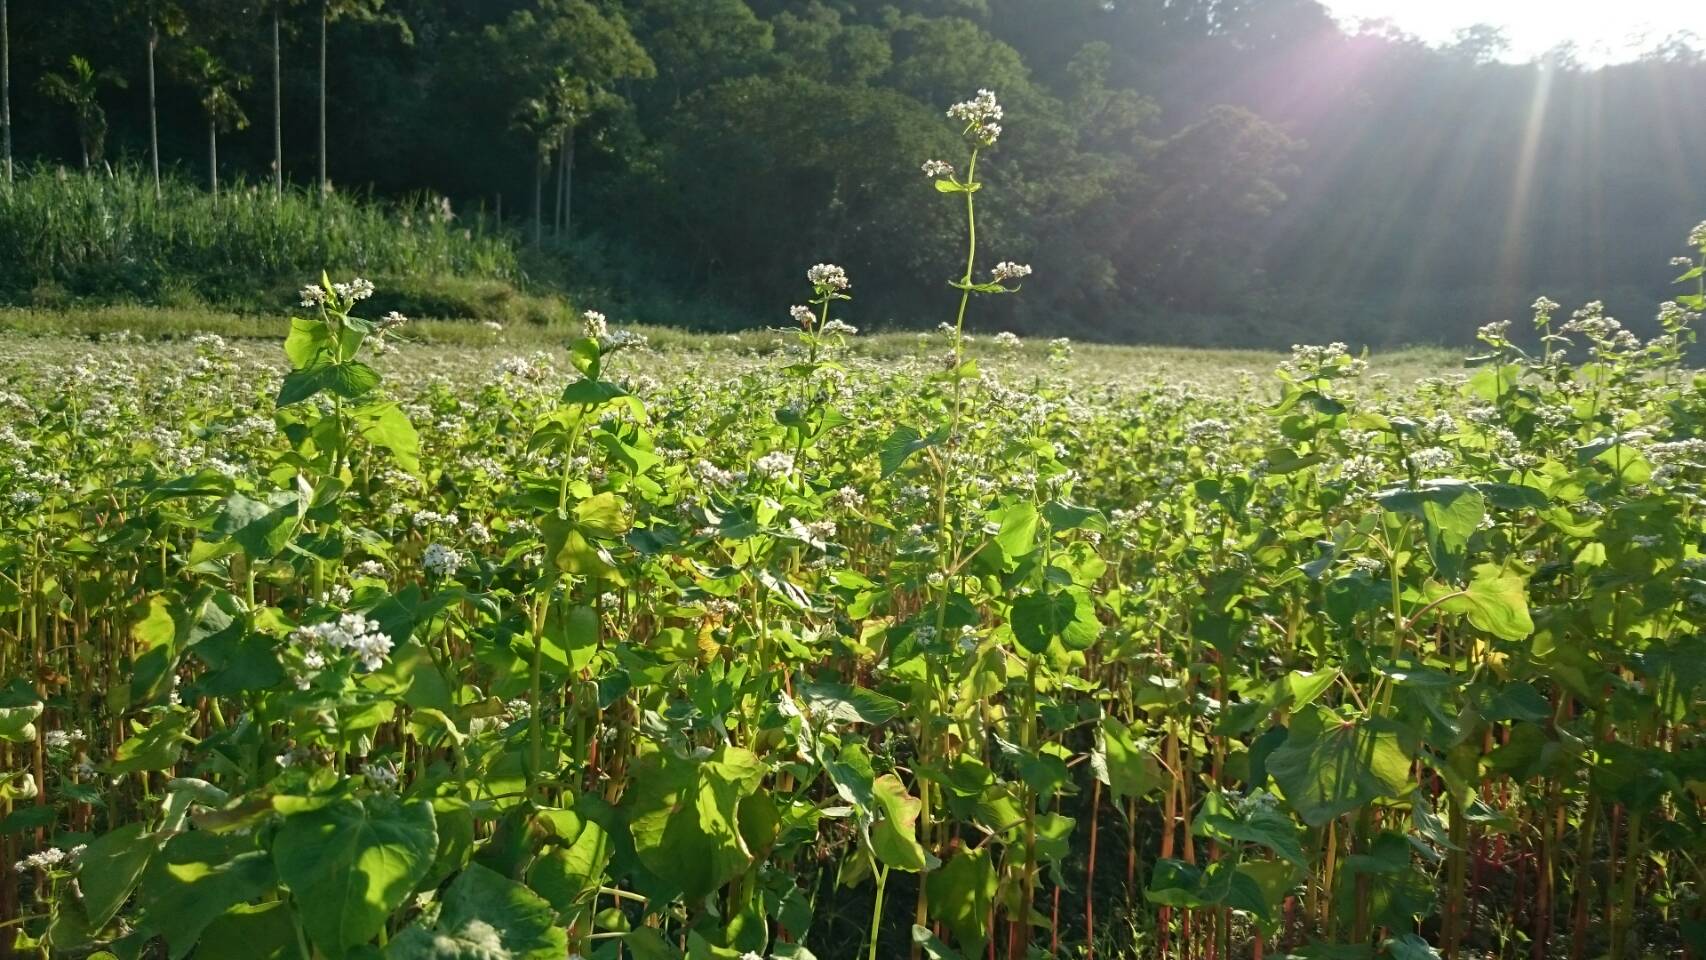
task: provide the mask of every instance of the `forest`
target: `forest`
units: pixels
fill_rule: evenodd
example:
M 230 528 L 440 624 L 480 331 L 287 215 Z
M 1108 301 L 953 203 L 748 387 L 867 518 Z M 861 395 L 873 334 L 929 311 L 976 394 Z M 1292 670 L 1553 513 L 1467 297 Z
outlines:
M 462 213 L 496 214 L 551 251 L 533 273 L 683 307 L 652 320 L 692 324 L 696 309 L 760 319 L 764 292 L 791 275 L 793 249 L 814 249 L 877 281 L 869 307 L 885 325 L 907 327 L 951 273 L 952 220 L 916 218 L 909 199 L 928 184 L 902 158 L 941 150 L 940 105 L 982 86 L 998 91 L 1013 121 L 988 218 L 1053 280 L 1034 296 L 997 308 L 1007 327 L 1117 341 L 1282 345 L 1309 334 L 1372 343 L 1467 342 L 1480 323 L 1515 316 L 1540 292 L 1565 302 L 1599 296 L 1639 329 L 1652 326 L 1636 292 L 1666 281 L 1664 241 L 1695 222 L 1706 177 L 1706 68 L 1688 36 L 1668 38 L 1639 62 L 1587 70 L 1564 48 L 1532 64 L 1499 63 L 1499 34 L 1475 29 L 1440 50 L 1379 24 L 1342 27 L 1314 0 L 487 0 L 277 0 L 10 0 L 12 148 L 20 166 L 152 165 L 154 133 L 161 170 L 207 183 L 212 128 L 221 178 L 264 187 L 273 178 L 388 199 L 430 192 Z

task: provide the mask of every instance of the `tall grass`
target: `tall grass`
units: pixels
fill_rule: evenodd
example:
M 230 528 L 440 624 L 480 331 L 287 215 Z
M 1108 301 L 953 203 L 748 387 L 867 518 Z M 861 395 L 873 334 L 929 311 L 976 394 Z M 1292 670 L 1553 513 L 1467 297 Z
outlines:
M 293 189 L 276 198 L 269 185 L 239 183 L 216 198 L 184 179 L 167 178 L 157 198 L 152 182 L 135 169 L 89 175 L 46 166 L 23 173 L 9 189 L 0 186 L 0 297 L 18 303 L 65 297 L 167 299 L 187 291 L 192 299 L 238 303 L 282 282 L 298 282 L 321 272 L 402 278 L 452 277 L 515 282 L 521 277 L 517 245 L 510 234 L 479 216 L 455 215 L 441 202 L 425 197 L 386 205 L 335 192 L 319 203 L 311 190 Z

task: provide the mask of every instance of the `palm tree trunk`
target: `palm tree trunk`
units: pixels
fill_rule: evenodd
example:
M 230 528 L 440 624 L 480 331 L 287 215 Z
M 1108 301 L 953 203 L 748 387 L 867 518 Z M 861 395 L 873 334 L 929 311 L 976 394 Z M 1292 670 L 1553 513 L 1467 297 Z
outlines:
M 546 151 L 542 143 L 537 150 L 534 174 L 533 219 L 533 245 L 538 248 L 542 243 L 542 203 L 544 170 L 546 162 Z
M 158 38 L 158 29 L 152 17 L 148 24 L 147 69 L 148 103 L 150 134 L 150 154 L 156 200 L 160 200 L 161 192 L 159 146 L 158 139 L 155 59 Z
M 318 172 L 319 190 L 323 203 L 327 187 L 327 30 L 329 14 L 328 0 L 322 0 L 320 23 L 319 101 L 319 145 Z
M 10 105 L 9 52 L 9 35 L 7 5 L 7 0 L 0 0 L 0 142 L 4 142 L 0 148 L 3 152 L 4 178 L 9 184 L 13 179 L 11 114 Z
M 567 131 L 560 136 L 558 145 L 559 157 L 556 181 L 556 200 L 554 212 L 554 224 L 555 234 L 560 238 L 564 234 L 566 222 L 568 175 L 568 158 L 566 149 L 567 141 Z
M 210 117 L 209 122 L 209 163 L 210 185 L 212 197 L 216 202 L 219 195 L 218 166 L 217 139 L 217 122 Z
M 282 197 L 282 132 L 280 16 L 279 8 L 275 5 L 272 12 L 272 56 L 274 168 L 275 199 Z
M 575 155 L 575 128 L 571 125 L 565 133 L 564 156 L 563 223 L 563 233 L 566 239 L 572 232 L 572 204 L 573 170 Z

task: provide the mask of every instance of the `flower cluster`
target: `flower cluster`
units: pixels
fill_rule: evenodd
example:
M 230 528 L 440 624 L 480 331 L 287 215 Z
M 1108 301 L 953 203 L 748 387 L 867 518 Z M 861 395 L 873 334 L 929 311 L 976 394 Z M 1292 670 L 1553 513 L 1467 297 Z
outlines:
M 57 868 L 70 866 L 84 850 L 85 846 L 79 845 L 68 850 L 52 847 L 28 855 L 14 864 L 14 870 L 19 873 L 27 873 L 33 870 L 51 870 Z
M 945 161 L 933 159 L 924 162 L 921 169 L 925 176 L 935 179 L 951 178 L 955 171 L 953 165 Z
M 790 308 L 790 316 L 795 323 L 804 329 L 809 330 L 814 324 L 816 317 L 815 313 L 810 307 L 803 305 L 795 305 Z
M 993 92 L 982 88 L 973 99 L 954 104 L 947 112 L 949 117 L 965 124 L 965 135 L 974 142 L 983 146 L 993 145 L 998 139 L 1002 131 L 1000 123 L 1004 116 L 1004 111 Z
M 1367 364 L 1365 360 L 1351 356 L 1347 344 L 1340 341 L 1326 345 L 1293 345 L 1290 360 L 1280 362 L 1278 372 L 1295 383 L 1331 377 L 1358 377 L 1366 370 Z
M 333 621 L 300 627 L 291 633 L 290 640 L 302 650 L 302 662 L 305 672 L 296 678 L 298 687 L 305 688 L 313 675 L 326 666 L 328 653 L 346 653 L 354 656 L 365 670 L 374 671 L 382 667 L 394 646 L 391 638 L 381 632 L 379 624 L 358 613 L 347 613 Z
M 795 467 L 795 459 L 793 455 L 782 451 L 774 451 L 758 459 L 753 465 L 753 469 L 758 473 L 764 476 L 774 478 L 784 476 L 791 473 Z
M 1410 465 L 1420 473 L 1432 473 L 1447 469 L 1455 462 L 1455 458 L 1451 451 L 1440 447 L 1428 447 L 1412 451 L 1407 458 Z
M 1031 266 L 1007 261 L 1003 261 L 995 266 L 992 272 L 994 281 L 998 283 L 1020 279 L 1030 276 L 1033 272 Z
M 603 341 L 609 334 L 608 322 L 605 314 L 592 310 L 584 311 L 582 316 L 583 328 L 583 337 L 597 341 Z
M 324 307 L 333 303 L 333 298 L 347 304 L 370 298 L 375 292 L 375 285 L 363 278 L 357 277 L 347 282 L 333 283 L 329 292 L 322 284 L 309 284 L 300 290 L 300 305 L 307 308 Z
M 810 268 L 807 274 L 807 279 L 818 291 L 820 295 L 842 292 L 850 288 L 850 281 L 844 269 L 836 265 L 820 263 Z
M 454 576 L 463 564 L 463 558 L 460 552 L 455 549 L 440 543 L 431 543 L 425 549 L 422 556 L 422 564 L 428 573 L 441 578 Z
M 72 728 L 67 730 L 49 730 L 43 736 L 43 743 L 50 750 L 64 750 L 69 748 L 75 743 L 83 741 L 87 738 L 81 728 Z

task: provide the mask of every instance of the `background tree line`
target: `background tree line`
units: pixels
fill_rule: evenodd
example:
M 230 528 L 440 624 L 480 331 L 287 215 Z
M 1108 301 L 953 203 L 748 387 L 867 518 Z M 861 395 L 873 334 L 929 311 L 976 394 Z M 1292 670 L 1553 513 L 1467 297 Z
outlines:
M 806 261 L 839 261 L 855 276 L 858 310 L 870 325 L 930 325 L 937 317 L 957 244 L 951 206 L 938 202 L 917 164 L 951 150 L 942 108 L 984 86 L 999 91 L 1011 122 L 990 168 L 989 232 L 1001 255 L 1037 266 L 1026 298 L 1003 298 L 996 324 L 1033 333 L 1216 344 L 1267 344 L 1335 337 L 1370 343 L 1466 340 L 1481 322 L 1515 316 L 1541 291 L 1561 300 L 1601 298 L 1637 325 L 1667 281 L 1674 244 L 1706 211 L 1706 64 L 1691 44 L 1671 38 L 1639 62 L 1587 71 L 1561 50 L 1532 65 L 1497 63 L 1501 37 L 1475 29 L 1444 50 L 1378 27 L 1348 33 L 1310 0 L 351 0 L 9 0 L 11 150 L 22 164 L 166 166 L 217 188 L 239 178 L 255 189 L 322 183 L 384 197 L 429 190 L 506 218 L 536 245 L 535 278 L 681 306 L 654 321 L 692 323 L 707 304 L 769 320 Z

